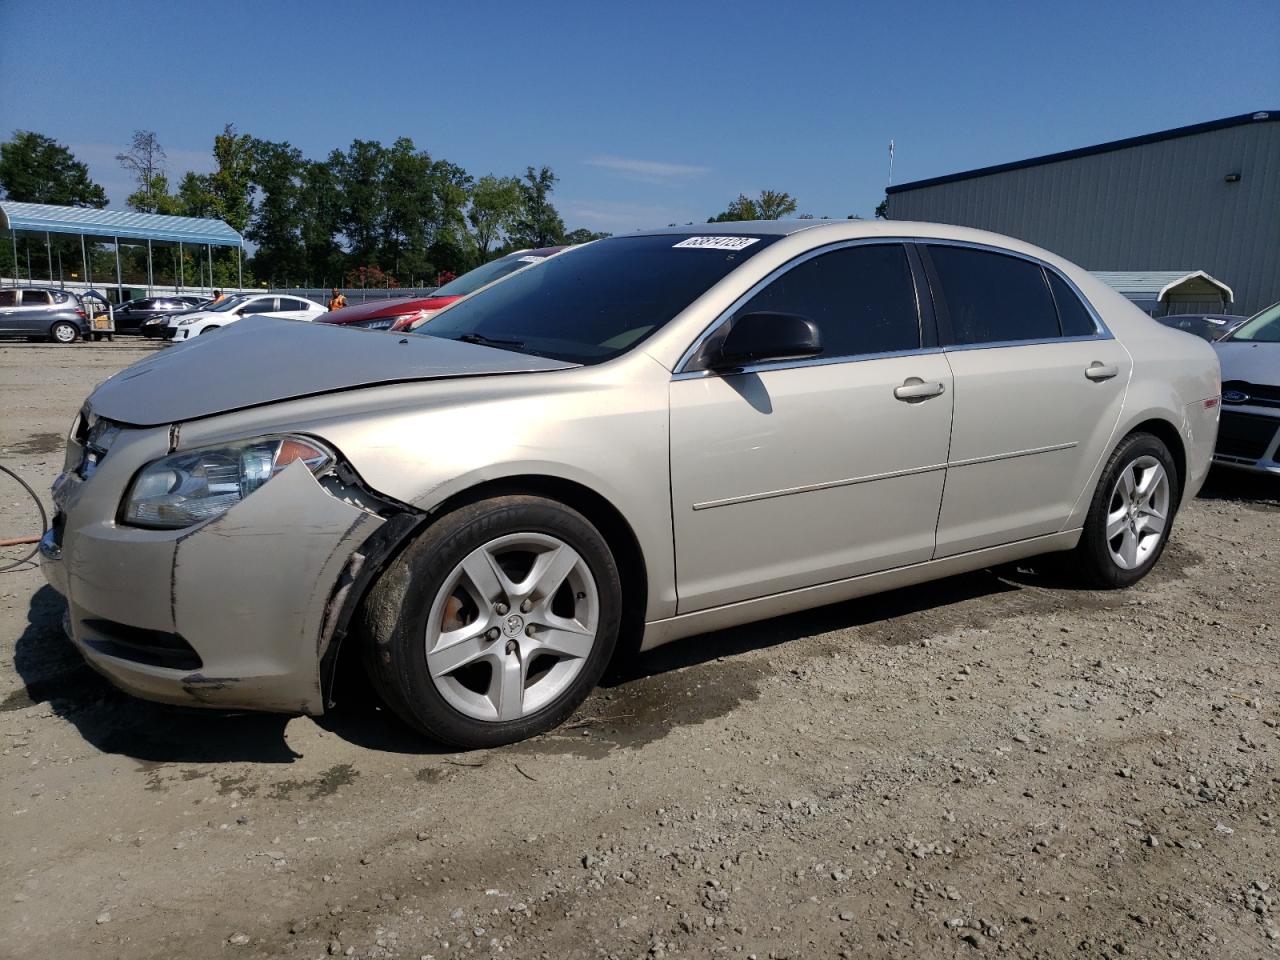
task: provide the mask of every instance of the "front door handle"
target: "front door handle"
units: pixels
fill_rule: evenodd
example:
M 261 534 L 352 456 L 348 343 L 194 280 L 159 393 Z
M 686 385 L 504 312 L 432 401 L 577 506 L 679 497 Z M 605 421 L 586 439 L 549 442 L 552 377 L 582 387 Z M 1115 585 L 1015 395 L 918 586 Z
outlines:
M 944 383 L 935 381 L 928 382 L 916 377 L 910 377 L 900 386 L 894 389 L 895 398 L 907 402 L 921 401 L 941 395 L 945 389 Z
M 1085 371 L 1085 376 L 1089 379 L 1096 382 L 1104 381 L 1113 378 L 1117 376 L 1119 372 L 1118 366 L 1113 364 L 1104 364 L 1094 360 Z

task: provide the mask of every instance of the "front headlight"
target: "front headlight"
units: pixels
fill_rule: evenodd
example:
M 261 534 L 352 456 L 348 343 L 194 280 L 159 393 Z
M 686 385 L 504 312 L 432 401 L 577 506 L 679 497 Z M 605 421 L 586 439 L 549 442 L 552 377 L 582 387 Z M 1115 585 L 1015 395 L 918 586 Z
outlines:
M 178 529 L 218 517 L 295 461 L 302 461 L 316 476 L 330 468 L 335 461 L 333 453 L 312 439 L 295 436 L 272 436 L 174 454 L 149 464 L 135 478 L 125 499 L 122 520 L 127 524 L 149 528 Z
M 197 314 L 188 317 L 178 318 L 178 323 L 181 325 L 188 325 L 196 322 L 204 318 Z

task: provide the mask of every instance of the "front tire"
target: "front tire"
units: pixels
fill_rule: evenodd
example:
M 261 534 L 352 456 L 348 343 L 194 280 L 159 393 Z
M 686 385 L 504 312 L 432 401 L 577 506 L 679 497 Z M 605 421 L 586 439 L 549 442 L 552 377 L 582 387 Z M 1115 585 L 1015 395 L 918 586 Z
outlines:
M 1081 577 L 1091 585 L 1107 589 L 1128 587 L 1145 577 L 1159 559 L 1167 543 L 1181 493 L 1177 471 L 1172 456 L 1164 442 L 1150 433 L 1140 432 L 1127 436 L 1112 455 L 1102 473 L 1085 523 L 1082 538 L 1075 552 L 1076 566 Z
M 410 726 L 446 744 L 464 748 L 492 747 L 525 739 L 556 727 L 573 712 L 599 680 L 616 647 L 621 615 L 621 587 L 616 563 L 604 538 L 585 517 L 563 504 L 538 497 L 515 494 L 463 506 L 432 524 L 382 575 L 362 605 L 366 667 L 375 688 L 388 706 Z

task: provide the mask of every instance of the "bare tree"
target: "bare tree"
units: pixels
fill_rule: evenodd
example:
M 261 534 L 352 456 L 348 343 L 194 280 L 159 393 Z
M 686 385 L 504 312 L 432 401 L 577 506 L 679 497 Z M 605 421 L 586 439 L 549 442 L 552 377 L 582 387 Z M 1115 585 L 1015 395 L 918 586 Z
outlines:
M 127 199 L 130 205 L 141 212 L 154 212 L 161 203 L 160 195 L 167 194 L 167 179 L 165 175 L 166 154 L 154 131 L 138 130 L 133 133 L 130 150 L 115 157 L 124 169 L 132 173 L 137 178 L 138 190 Z

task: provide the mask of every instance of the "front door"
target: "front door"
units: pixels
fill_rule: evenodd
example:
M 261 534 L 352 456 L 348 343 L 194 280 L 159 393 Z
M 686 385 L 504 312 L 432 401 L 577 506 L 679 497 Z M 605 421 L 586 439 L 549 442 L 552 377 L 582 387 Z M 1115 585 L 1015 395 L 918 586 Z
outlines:
M 735 373 L 679 372 L 671 385 L 671 475 L 679 613 L 684 613 L 931 559 L 943 487 L 951 422 L 952 380 L 945 357 L 934 345 L 931 325 L 922 326 L 913 272 L 903 245 L 878 243 L 850 245 L 812 255 L 780 273 L 733 310 L 734 317 L 753 312 L 797 313 L 816 322 L 823 338 L 824 354 L 812 360 L 764 364 Z

